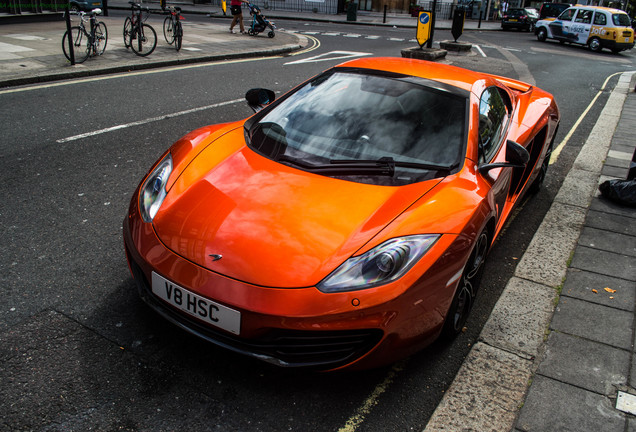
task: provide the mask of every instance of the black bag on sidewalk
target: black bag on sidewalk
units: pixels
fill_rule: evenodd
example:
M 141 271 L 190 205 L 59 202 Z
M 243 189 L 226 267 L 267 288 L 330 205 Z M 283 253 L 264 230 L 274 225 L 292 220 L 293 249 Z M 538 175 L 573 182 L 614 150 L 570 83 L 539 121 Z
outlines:
M 615 202 L 623 205 L 636 207 L 636 179 L 626 180 L 615 179 L 603 182 L 599 187 L 601 194 L 608 199 Z

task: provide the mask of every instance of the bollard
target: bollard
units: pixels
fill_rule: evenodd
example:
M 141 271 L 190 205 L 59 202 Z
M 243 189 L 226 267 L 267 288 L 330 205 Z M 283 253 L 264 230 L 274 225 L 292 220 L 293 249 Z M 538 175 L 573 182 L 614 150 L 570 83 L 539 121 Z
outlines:
M 68 4 L 65 10 L 65 17 L 68 39 L 68 44 L 70 57 L 71 65 L 75 65 L 74 49 L 73 44 L 73 37 L 72 33 L 71 28 L 70 14 Z
M 384 5 L 384 11 L 383 20 L 383 24 L 386 24 L 387 7 L 387 6 L 388 5 Z

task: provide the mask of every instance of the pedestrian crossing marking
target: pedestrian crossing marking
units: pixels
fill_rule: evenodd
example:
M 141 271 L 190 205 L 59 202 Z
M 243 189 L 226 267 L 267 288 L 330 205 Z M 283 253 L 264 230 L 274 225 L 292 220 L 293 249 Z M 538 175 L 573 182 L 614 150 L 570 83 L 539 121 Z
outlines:
M 327 53 L 326 53 L 304 59 L 299 60 L 291 62 L 285 63 L 285 65 L 289 65 L 296 64 L 317 62 L 335 60 L 339 60 L 352 58 L 372 55 L 372 53 L 353 52 L 343 51 L 332 51 Z

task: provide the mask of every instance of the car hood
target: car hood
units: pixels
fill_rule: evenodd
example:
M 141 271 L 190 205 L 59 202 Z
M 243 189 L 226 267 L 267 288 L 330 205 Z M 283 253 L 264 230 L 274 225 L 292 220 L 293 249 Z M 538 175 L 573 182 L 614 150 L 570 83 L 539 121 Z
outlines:
M 439 179 L 399 187 L 377 186 L 330 178 L 302 171 L 267 159 L 245 146 L 243 131 L 240 127 L 218 139 L 201 152 L 181 174 L 169 191 L 153 223 L 158 237 L 173 252 L 203 267 L 231 278 L 262 286 L 288 288 L 313 286 L 346 260 L 420 197 L 437 184 Z

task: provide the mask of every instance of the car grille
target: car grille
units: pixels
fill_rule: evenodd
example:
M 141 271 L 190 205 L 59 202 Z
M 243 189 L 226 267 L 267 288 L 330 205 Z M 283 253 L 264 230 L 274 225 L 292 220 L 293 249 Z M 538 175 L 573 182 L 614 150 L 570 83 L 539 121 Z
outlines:
M 299 367 L 319 369 L 331 369 L 349 363 L 365 354 L 381 340 L 383 333 L 380 329 L 368 329 L 333 331 L 302 331 L 282 329 L 272 329 L 258 338 L 246 340 L 224 332 L 216 330 L 176 310 L 160 300 L 153 294 L 149 283 L 138 265 L 131 260 L 129 260 L 140 295 L 145 302 L 165 318 L 191 333 L 219 346 L 284 367 Z

